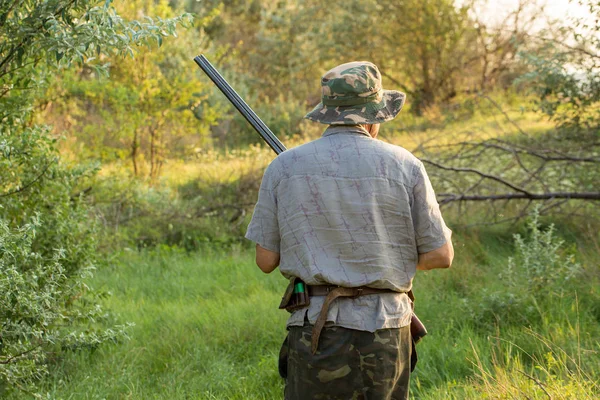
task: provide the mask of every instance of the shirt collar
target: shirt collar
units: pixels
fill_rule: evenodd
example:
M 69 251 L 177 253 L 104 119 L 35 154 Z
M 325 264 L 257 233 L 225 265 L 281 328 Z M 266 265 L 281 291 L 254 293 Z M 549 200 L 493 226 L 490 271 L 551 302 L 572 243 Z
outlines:
M 324 137 L 340 133 L 341 134 L 358 134 L 365 135 L 371 138 L 371 136 L 367 130 L 361 126 L 355 125 L 330 125 L 324 132 L 321 137 Z

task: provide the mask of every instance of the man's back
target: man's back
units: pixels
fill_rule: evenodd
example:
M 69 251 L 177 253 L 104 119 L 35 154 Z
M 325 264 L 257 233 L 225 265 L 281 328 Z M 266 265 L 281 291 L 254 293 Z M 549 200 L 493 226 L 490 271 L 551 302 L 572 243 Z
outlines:
M 322 138 L 282 154 L 277 161 L 281 175 L 276 191 L 281 238 L 281 273 L 300 277 L 308 284 L 332 284 L 346 286 L 367 286 L 404 291 L 410 289 L 410 282 L 416 271 L 417 256 L 414 238 L 411 213 L 413 174 L 419 163 L 408 151 L 371 138 L 359 128 L 347 127 L 329 128 Z
M 321 138 L 283 153 L 270 165 L 265 174 L 255 216 L 256 224 L 249 227 L 249 236 L 263 247 L 280 253 L 280 272 L 287 277 L 295 276 L 312 285 L 330 284 L 348 287 L 366 286 L 405 292 L 410 289 L 416 270 L 418 254 L 433 250 L 445 244 L 443 220 L 430 218 L 437 209 L 433 192 L 428 196 L 428 181 L 421 163 L 407 150 L 372 138 L 362 127 L 354 126 L 329 127 Z M 330 323 L 350 328 L 371 331 L 383 328 L 404 326 L 410 322 L 410 302 L 403 294 L 386 294 L 342 301 L 330 308 Z M 309 321 L 314 322 L 320 309 L 320 299 L 316 299 L 308 310 Z M 302 325 L 304 314 L 296 312 L 288 321 L 288 325 Z M 272 219 L 265 208 L 259 210 L 258 205 L 269 206 L 278 213 Z M 269 226 L 275 218 L 278 226 Z M 267 213 L 264 219 L 259 218 L 262 213 Z M 414 202 L 415 194 L 420 200 Z

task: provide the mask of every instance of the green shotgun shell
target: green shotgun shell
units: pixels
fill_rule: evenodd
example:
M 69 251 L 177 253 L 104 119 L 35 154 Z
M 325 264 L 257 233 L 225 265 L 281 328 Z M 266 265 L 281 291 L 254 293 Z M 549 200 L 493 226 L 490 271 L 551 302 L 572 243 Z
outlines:
M 301 282 L 297 283 L 296 282 L 294 289 L 294 293 L 304 293 L 305 291 L 304 284 Z

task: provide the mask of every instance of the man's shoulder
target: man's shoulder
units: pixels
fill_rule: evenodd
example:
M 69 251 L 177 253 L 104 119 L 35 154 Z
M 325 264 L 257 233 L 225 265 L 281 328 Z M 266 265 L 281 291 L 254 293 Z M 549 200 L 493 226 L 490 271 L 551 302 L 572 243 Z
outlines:
M 267 175 L 278 178 L 288 170 L 291 164 L 300 161 L 307 156 L 315 152 L 314 145 L 315 140 L 288 149 L 276 156 L 267 167 L 264 174 Z
M 401 146 L 382 141 L 383 140 L 373 140 L 373 147 L 372 151 L 380 161 L 382 163 L 394 169 L 401 169 L 406 176 L 412 176 L 422 163 L 413 153 Z
M 272 164 L 275 164 L 281 166 L 290 161 L 297 160 L 302 157 L 312 154 L 318 151 L 317 147 L 320 143 L 322 138 L 319 138 L 288 149 L 281 153 L 273 160 Z
M 408 150 L 401 146 L 382 141 L 383 140 L 375 140 L 377 146 L 381 148 L 383 154 L 387 154 L 394 157 L 404 159 L 408 161 L 416 164 L 420 163 L 417 157 Z

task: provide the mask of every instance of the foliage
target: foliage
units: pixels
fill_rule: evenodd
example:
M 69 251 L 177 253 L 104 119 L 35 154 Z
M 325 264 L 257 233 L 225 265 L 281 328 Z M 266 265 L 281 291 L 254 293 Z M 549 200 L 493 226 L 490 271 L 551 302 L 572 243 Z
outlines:
M 138 21 L 127 22 L 110 6 L 111 0 L 103 2 L 90 0 L 84 1 L 56 0 L 43 2 L 29 0 L 18 2 L 3 2 L 0 7 L 2 44 L 0 46 L 0 81 L 2 100 L 0 107 L 0 116 L 4 122 L 17 122 L 23 119 L 23 112 L 30 109 L 31 101 L 39 87 L 48 80 L 48 74 L 54 69 L 84 63 L 91 64 L 99 71 L 106 67 L 98 63 L 103 55 L 133 55 L 135 45 L 146 44 L 153 42 L 162 43 L 162 37 L 174 34 L 176 25 L 188 17 L 154 20 L 148 17 L 142 22 Z
M 191 60 L 194 51 L 203 41 L 202 25 L 210 20 L 211 16 L 198 20 L 198 29 L 186 29 L 175 41 L 167 41 L 160 49 L 149 47 L 139 49 L 135 59 L 130 57 L 110 57 L 109 77 L 95 74 L 87 65 L 62 75 L 61 79 L 56 81 L 45 97 L 53 103 L 43 116 L 55 122 L 55 127 L 66 129 L 68 135 L 79 143 L 78 151 L 95 160 L 106 161 L 129 159 L 135 176 L 149 177 L 153 181 L 157 181 L 166 160 L 174 153 L 178 155 L 189 153 L 192 148 L 206 145 L 210 140 L 210 129 L 220 118 L 220 111 L 206 100 L 205 91 L 212 89 L 208 82 L 197 79 L 200 72 Z M 165 0 L 151 4 L 146 1 L 130 1 L 118 7 L 121 14 L 133 17 L 138 13 L 154 15 L 160 18 L 173 18 L 175 12 Z
M 36 394 L 35 380 L 48 371 L 48 363 L 62 355 L 64 350 L 95 346 L 102 342 L 122 337 L 124 332 L 120 326 L 99 327 L 95 326 L 104 315 L 93 292 L 82 281 L 90 274 L 96 262 L 96 224 L 89 216 L 89 209 L 81 198 L 81 182 L 95 173 L 97 168 L 83 165 L 70 165 L 61 160 L 56 148 L 57 139 L 49 134 L 49 127 L 35 124 L 34 102 L 56 72 L 77 64 L 91 66 L 98 74 L 107 68 L 97 62 L 107 56 L 133 54 L 135 46 L 157 42 L 174 33 L 175 27 L 187 17 L 154 20 L 147 18 L 142 21 L 125 21 L 110 5 L 111 1 L 80 1 L 52 0 L 42 1 L 1 2 L 0 7 L 0 158 L 0 313 L 0 386 L 7 391 L 19 388 Z
M 95 225 L 86 223 L 89 215 L 78 199 L 74 208 L 69 198 L 58 199 L 56 195 L 52 199 L 53 213 L 49 216 L 38 212 L 30 218 L 30 222 L 13 229 L 4 221 L 0 220 L 0 310 L 1 329 L 0 334 L 0 393 L 13 387 L 35 393 L 37 380 L 49 371 L 49 364 L 67 350 L 94 348 L 103 342 L 119 340 L 126 337 L 125 326 L 97 327 L 106 318 L 105 311 L 98 303 L 98 298 L 83 281 L 93 273 L 95 257 Z
M 228 246 L 243 240 L 247 222 L 257 194 L 263 168 L 274 156 L 256 146 L 247 150 L 223 153 L 208 152 L 184 163 L 171 163 L 166 166 L 165 176 L 150 187 L 146 182 L 133 178 L 120 167 L 114 166 L 109 175 L 97 177 L 91 184 L 95 188 L 88 198 L 95 205 L 94 210 L 104 225 L 102 247 L 116 250 L 122 246 L 139 249 L 161 245 L 178 246 L 189 251 L 196 250 L 209 244 L 216 247 Z
M 459 49 L 474 48 L 475 32 L 468 14 L 468 5 L 457 7 L 454 2 L 438 0 L 430 2 L 412 1 L 395 2 L 384 0 L 377 0 L 374 7 L 381 12 L 373 36 L 378 38 L 381 55 L 376 56 L 381 67 L 387 71 L 402 70 L 402 75 L 395 74 L 395 82 L 407 82 L 408 92 L 412 99 L 413 111 L 419 113 L 436 102 L 443 102 L 455 96 L 461 83 L 457 77 L 468 65 L 474 54 Z M 388 53 L 400 55 L 391 60 L 386 60 L 382 55 Z M 393 34 L 394 27 L 402 26 L 402 34 Z
M 586 17 L 573 18 L 569 23 L 560 29 L 560 37 L 553 38 L 547 31 L 543 33 L 547 35 L 536 52 L 522 51 L 521 56 L 532 69 L 519 82 L 527 81 L 533 83 L 532 88 L 539 97 L 538 104 L 540 110 L 555 120 L 559 127 L 576 131 L 587 130 L 594 131 L 600 128 L 600 4 L 593 0 L 584 0 L 580 1 L 570 0 L 586 8 L 589 13 Z
M 78 183 L 96 172 L 96 168 L 83 166 L 73 167 L 63 164 L 55 147 L 56 141 L 49 136 L 46 129 L 39 127 L 26 128 L 22 130 L 4 131 L 3 146 L 2 171 L 8 173 L 2 182 L 4 191 L 0 200 L 0 334 L 0 387 L 9 391 L 15 388 L 35 392 L 36 379 L 48 372 L 48 364 L 66 350 L 94 347 L 103 342 L 124 337 L 125 332 L 121 326 L 100 327 L 96 325 L 105 315 L 93 291 L 82 281 L 92 273 L 97 260 L 96 246 L 97 224 L 89 218 L 89 208 L 78 194 Z
M 528 236 L 524 237 L 519 234 L 514 235 L 515 257 L 509 257 L 506 269 L 498 275 L 500 287 L 492 289 L 484 289 L 479 301 L 466 303 L 478 325 L 486 326 L 498 324 L 502 326 L 517 324 L 528 325 L 539 319 L 544 312 L 541 308 L 548 303 L 548 299 L 554 297 L 562 298 L 572 296 L 578 287 L 575 278 L 582 275 L 581 265 L 575 261 L 575 251 L 571 248 L 565 248 L 565 242 L 557 237 L 555 228 L 551 224 L 546 230 L 542 229 L 539 217 L 539 207 L 531 213 L 527 226 L 528 230 Z
M 488 89 L 506 73 L 514 77 L 516 48 L 523 43 L 524 30 L 539 16 L 539 10 L 534 7 L 527 8 L 528 18 L 523 18 L 524 10 L 520 8 L 509 16 L 501 27 L 486 26 L 475 19 L 474 12 L 478 1 L 462 2 L 460 8 L 452 1 L 442 0 L 423 2 L 408 0 L 397 2 L 384 0 L 348 1 L 334 11 L 328 3 L 318 0 L 299 2 L 290 1 L 225 1 L 222 8 L 219 2 L 186 2 L 189 11 L 204 13 L 218 8 L 220 14 L 206 30 L 212 40 L 230 48 L 222 59 L 243 78 L 252 93 L 260 99 L 295 98 L 307 103 L 307 108 L 319 102 L 317 81 L 323 72 L 337 64 L 359 59 L 367 59 L 377 64 L 383 72 L 385 85 L 408 92 L 410 110 L 418 114 L 434 104 L 444 104 L 461 92 Z
M 206 399 L 269 399 L 282 397 L 283 382 L 277 375 L 277 355 L 285 334 L 286 313 L 277 309 L 286 281 L 278 272 L 265 276 L 256 266 L 253 252 L 236 245 L 219 249 L 209 244 L 192 253 L 164 246 L 138 251 L 121 251 L 108 268 L 100 269 L 94 279 L 95 286 L 112 290 L 114 295 L 104 300 L 107 307 L 118 310 L 123 318 L 136 323 L 131 332 L 132 339 L 118 346 L 102 346 L 93 355 L 69 354 L 54 373 L 43 380 L 43 387 L 51 398 L 156 398 L 185 399 L 191 396 Z M 493 287 L 498 282 L 498 272 L 506 269 L 507 257 L 514 251 L 506 233 L 494 230 L 465 234 L 455 230 L 456 258 L 451 270 L 419 272 L 414 281 L 416 311 L 430 332 L 418 346 L 419 364 L 411 379 L 411 394 L 418 399 L 470 399 L 493 398 L 520 398 L 518 389 L 524 390 L 532 398 L 545 399 L 540 387 L 518 370 L 537 378 L 552 393 L 570 394 L 572 398 L 597 398 L 600 363 L 598 343 L 600 326 L 584 303 L 591 304 L 598 299 L 589 296 L 589 289 L 599 288 L 598 279 L 576 280 L 578 298 L 549 296 L 541 308 L 543 315 L 528 328 L 520 325 L 476 327 L 471 315 L 459 306 L 464 299 L 478 301 L 480 287 Z M 598 252 L 580 258 L 582 265 L 598 273 Z M 579 251 L 595 245 L 586 242 L 579 245 Z

